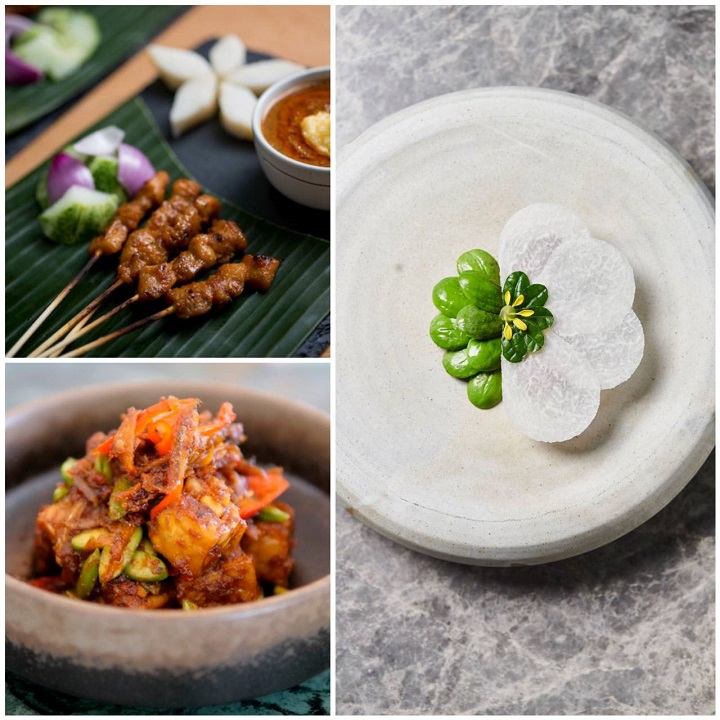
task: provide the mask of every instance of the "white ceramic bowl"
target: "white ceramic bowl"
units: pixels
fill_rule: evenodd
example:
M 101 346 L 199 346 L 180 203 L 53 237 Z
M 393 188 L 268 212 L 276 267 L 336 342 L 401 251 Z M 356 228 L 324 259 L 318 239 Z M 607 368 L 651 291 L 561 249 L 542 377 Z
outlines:
M 190 707 L 232 702 L 288 688 L 324 670 L 330 663 L 330 508 L 329 503 L 330 433 L 328 416 L 278 397 L 222 384 L 167 381 L 75 389 L 11 411 L 7 416 L 6 441 L 13 451 L 6 453 L 6 666 L 22 677 L 59 691 L 106 702 L 157 707 Z M 251 603 L 184 612 L 180 610 L 143 611 L 80 602 L 27 585 L 36 512 L 51 494 L 59 463 L 67 454 L 82 453 L 85 438 L 99 428 L 115 428 L 119 414 L 129 406 L 143 407 L 171 393 L 200 398 L 207 409 L 217 409 L 225 399 L 233 403 L 249 438 L 245 450 L 262 461 L 282 464 L 292 481 L 286 496 L 297 512 L 295 560 L 292 592 Z
M 262 122 L 268 111 L 278 99 L 293 89 L 312 82 L 330 78 L 330 67 L 326 66 L 304 71 L 284 79 L 269 88 L 260 97 L 255 108 L 253 118 L 253 133 L 255 146 L 263 171 L 272 185 L 285 196 L 303 205 L 313 208 L 324 210 L 330 210 L 330 167 L 320 167 L 297 161 L 284 155 L 272 146 L 265 138 L 262 132 Z

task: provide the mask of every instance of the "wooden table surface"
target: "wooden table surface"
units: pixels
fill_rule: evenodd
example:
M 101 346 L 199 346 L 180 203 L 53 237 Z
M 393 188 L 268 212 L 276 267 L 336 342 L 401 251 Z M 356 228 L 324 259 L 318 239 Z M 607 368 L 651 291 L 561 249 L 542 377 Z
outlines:
M 212 38 L 234 33 L 241 37 L 249 49 L 292 60 L 310 66 L 325 65 L 330 63 L 330 8 L 326 6 L 200 6 L 191 8 L 152 41 L 174 47 L 193 48 Z M 5 180 L 7 188 L 44 161 L 76 135 L 99 120 L 120 104 L 137 94 L 156 77 L 156 72 L 146 53 L 140 50 L 68 111 L 44 133 L 16 155 L 7 163 Z

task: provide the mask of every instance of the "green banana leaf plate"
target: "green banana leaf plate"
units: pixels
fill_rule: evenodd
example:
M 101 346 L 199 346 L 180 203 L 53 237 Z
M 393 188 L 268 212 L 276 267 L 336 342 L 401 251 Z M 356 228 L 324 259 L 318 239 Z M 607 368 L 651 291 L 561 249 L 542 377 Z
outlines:
M 330 310 L 330 250 L 328 241 L 282 228 L 224 201 L 221 217 L 237 221 L 248 238 L 248 253 L 274 256 L 282 261 L 269 293 L 244 295 L 204 316 L 190 320 L 167 317 L 105 344 L 89 353 L 87 357 L 290 357 Z M 6 352 L 83 266 L 89 258 L 86 245 L 60 246 L 43 237 L 37 217 L 40 211 L 35 196 L 36 184 L 48 165 L 43 164 L 6 191 Z M 173 179 L 190 176 L 162 137 L 143 99 L 139 97 L 125 103 L 81 136 L 101 127 L 116 125 L 125 131 L 125 142 L 142 149 L 157 169 L 166 169 Z M 113 281 L 116 275 L 117 257 L 110 257 L 96 264 L 20 351 L 25 356 L 77 313 Z M 162 304 L 135 303 L 83 337 L 79 344 L 83 344 L 145 317 L 162 308 Z M 112 304 L 118 304 L 133 293 L 129 288 L 122 288 L 111 295 Z
M 76 72 L 59 82 L 46 80 L 40 83 L 22 86 L 5 86 L 5 136 L 11 135 L 75 97 L 92 86 L 157 32 L 175 15 L 181 10 L 181 6 L 127 6 L 74 6 L 75 8 L 90 13 L 97 19 L 102 36 L 101 44 L 95 54 Z

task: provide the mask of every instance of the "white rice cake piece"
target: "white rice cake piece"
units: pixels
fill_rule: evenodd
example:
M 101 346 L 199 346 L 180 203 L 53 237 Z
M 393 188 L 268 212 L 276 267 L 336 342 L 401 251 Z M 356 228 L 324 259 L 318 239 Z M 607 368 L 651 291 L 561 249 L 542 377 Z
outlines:
M 210 50 L 209 55 L 210 64 L 218 76 L 222 79 L 245 64 L 246 60 L 246 47 L 237 35 L 232 34 L 223 37 L 214 44 Z
M 147 49 L 151 59 L 162 79 L 169 88 L 173 90 L 178 88 L 184 83 L 190 80 L 207 75 L 213 75 L 212 68 L 205 58 L 193 51 L 150 44 Z
M 171 131 L 174 137 L 178 137 L 197 125 L 212 118 L 217 111 L 217 80 L 213 74 L 184 82 L 176 92 L 170 112 L 170 121 Z
M 252 119 L 257 99 L 253 92 L 247 88 L 223 82 L 220 87 L 219 97 L 220 119 L 223 128 L 231 134 L 242 139 L 253 140 L 253 134 Z
M 304 66 L 293 62 L 279 59 L 272 59 L 246 64 L 230 74 L 224 79 L 233 84 L 245 86 L 258 95 L 280 80 L 304 70 Z

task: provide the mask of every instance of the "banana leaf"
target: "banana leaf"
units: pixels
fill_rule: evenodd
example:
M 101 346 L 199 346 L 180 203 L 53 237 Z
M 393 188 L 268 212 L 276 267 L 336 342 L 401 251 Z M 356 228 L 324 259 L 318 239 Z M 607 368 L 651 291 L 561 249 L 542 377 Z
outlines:
M 102 36 L 101 43 L 94 55 L 74 73 L 59 82 L 45 80 L 41 83 L 22 86 L 5 86 L 5 136 L 11 135 L 85 91 L 132 54 L 135 49 L 146 42 L 168 21 L 181 10 L 180 6 L 127 6 L 76 6 L 76 8 L 91 13 L 97 19 Z
M 288 357 L 294 354 L 308 335 L 330 311 L 330 250 L 328 241 L 282 228 L 223 201 L 222 217 L 235 220 L 248 237 L 248 252 L 273 256 L 283 260 L 269 293 L 244 295 L 204 316 L 190 320 L 181 320 L 170 316 L 110 342 L 89 353 L 89 357 Z M 45 163 L 6 191 L 6 352 L 15 343 L 30 324 L 77 273 L 88 260 L 87 246 L 63 246 L 54 244 L 43 236 L 37 217 L 40 211 L 35 198 L 36 184 L 46 167 Z M 173 179 L 189 176 L 160 134 L 142 98 L 135 98 L 118 108 L 94 128 L 115 125 L 126 130 L 125 142 L 140 147 L 157 169 L 166 169 Z M 97 263 L 19 353 L 24 356 L 71 318 L 112 282 L 116 275 L 117 259 L 115 255 Z M 142 318 L 163 307 L 163 300 L 153 304 L 136 303 L 82 338 L 80 345 Z M 112 306 L 132 295 L 131 288 L 122 288 L 111 295 Z

